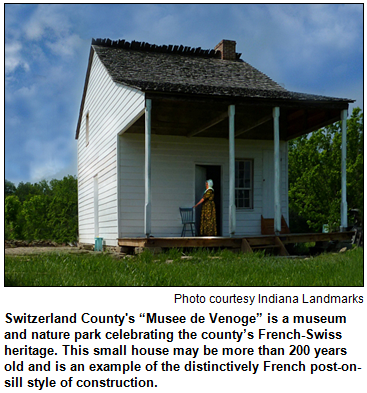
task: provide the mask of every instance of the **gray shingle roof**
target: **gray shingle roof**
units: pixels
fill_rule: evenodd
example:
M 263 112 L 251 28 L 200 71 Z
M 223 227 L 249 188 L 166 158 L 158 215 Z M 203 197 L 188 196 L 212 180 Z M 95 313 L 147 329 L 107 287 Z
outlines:
M 93 55 L 97 55 L 114 82 L 136 88 L 147 93 L 147 97 L 151 97 L 155 92 L 157 101 L 170 95 L 174 98 L 188 97 L 190 102 L 201 98 L 201 107 L 212 113 L 208 118 L 215 116 L 217 109 L 213 109 L 212 105 L 214 101 L 224 110 L 228 102 L 243 103 L 236 112 L 236 119 L 246 119 L 255 124 L 263 119 L 270 106 L 282 106 L 283 122 L 283 140 L 288 140 L 328 125 L 340 119 L 340 111 L 348 108 L 348 103 L 355 101 L 348 99 L 292 92 L 279 85 L 266 75 L 240 59 L 241 54 L 232 52 L 231 57 L 237 60 L 222 60 L 221 57 L 225 51 L 219 44 L 216 49 L 206 50 L 175 45 L 165 45 L 159 46 L 140 42 L 112 41 L 108 39 L 96 39 L 92 43 L 75 137 L 78 139 L 92 64 Z M 272 130 L 266 130 L 266 123 L 258 134 L 245 133 L 248 138 L 272 139 Z M 173 108 L 180 101 L 172 100 Z M 196 114 L 196 119 L 201 118 L 201 112 Z M 166 103 L 160 107 L 163 112 Z M 187 128 L 186 122 L 181 128 Z M 209 100 L 211 98 L 218 98 L 218 100 Z
M 351 100 L 291 92 L 282 87 L 266 75 L 247 63 L 239 59 L 240 54 L 236 54 L 238 59 L 234 61 L 218 59 L 215 51 L 187 48 L 175 52 L 173 46 L 154 46 L 143 43 L 127 43 L 123 40 L 124 46 L 108 40 L 98 40 L 92 42 L 95 51 L 114 81 L 126 85 L 145 91 L 191 94 L 240 97 L 249 98 L 280 99 L 302 101 L 330 101 Z

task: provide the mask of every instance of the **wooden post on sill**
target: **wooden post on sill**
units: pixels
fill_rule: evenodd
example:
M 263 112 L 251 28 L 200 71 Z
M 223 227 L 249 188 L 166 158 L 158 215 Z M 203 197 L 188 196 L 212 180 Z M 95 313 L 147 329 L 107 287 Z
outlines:
M 236 217 L 235 194 L 235 105 L 230 105 L 228 109 L 229 117 L 229 230 L 230 236 L 234 236 L 236 229 Z
M 342 132 L 341 161 L 341 223 L 340 230 L 341 232 L 345 231 L 348 225 L 347 210 L 348 210 L 347 201 L 347 174 L 346 170 L 347 152 L 347 110 L 342 110 L 341 113 Z
M 281 231 L 281 209 L 280 186 L 280 142 L 279 125 L 280 107 L 273 107 L 274 129 L 274 230 L 275 234 L 279 234 Z
M 144 226 L 145 234 L 148 238 L 151 233 L 151 110 L 152 104 L 151 99 L 146 99 L 145 118 L 145 201 L 144 222 Z

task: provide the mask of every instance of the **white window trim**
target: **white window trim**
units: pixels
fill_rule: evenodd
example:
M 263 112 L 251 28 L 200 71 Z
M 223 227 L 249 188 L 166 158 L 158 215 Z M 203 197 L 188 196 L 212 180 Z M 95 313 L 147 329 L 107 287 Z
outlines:
M 90 145 L 89 144 L 90 125 L 89 110 L 86 114 L 85 121 L 86 119 L 86 146 Z
M 248 211 L 254 209 L 254 202 L 253 198 L 254 192 L 254 159 L 248 158 L 236 158 L 235 160 L 236 162 L 241 161 L 246 161 L 250 162 L 251 167 L 250 170 L 250 186 L 249 188 L 243 187 L 235 187 L 235 196 L 237 190 L 250 190 L 250 207 L 237 207 L 237 204 L 236 206 L 236 210 L 244 211 L 244 210 Z M 236 172 L 235 174 L 235 180 L 236 178 Z

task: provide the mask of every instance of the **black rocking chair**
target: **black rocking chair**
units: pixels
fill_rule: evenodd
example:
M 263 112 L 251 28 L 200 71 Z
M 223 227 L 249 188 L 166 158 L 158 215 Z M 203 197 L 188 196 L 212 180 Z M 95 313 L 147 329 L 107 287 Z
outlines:
M 189 225 L 190 227 L 191 232 L 192 236 L 195 236 L 195 222 L 194 217 L 193 208 L 180 208 L 179 207 L 181 216 L 183 227 L 181 237 L 184 237 L 186 233 L 186 225 Z

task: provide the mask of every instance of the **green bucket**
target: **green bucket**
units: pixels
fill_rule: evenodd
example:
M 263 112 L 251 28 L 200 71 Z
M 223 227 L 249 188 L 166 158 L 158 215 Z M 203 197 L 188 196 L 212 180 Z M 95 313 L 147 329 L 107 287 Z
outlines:
M 103 238 L 99 237 L 96 237 L 95 240 L 95 244 L 94 251 L 103 251 Z

